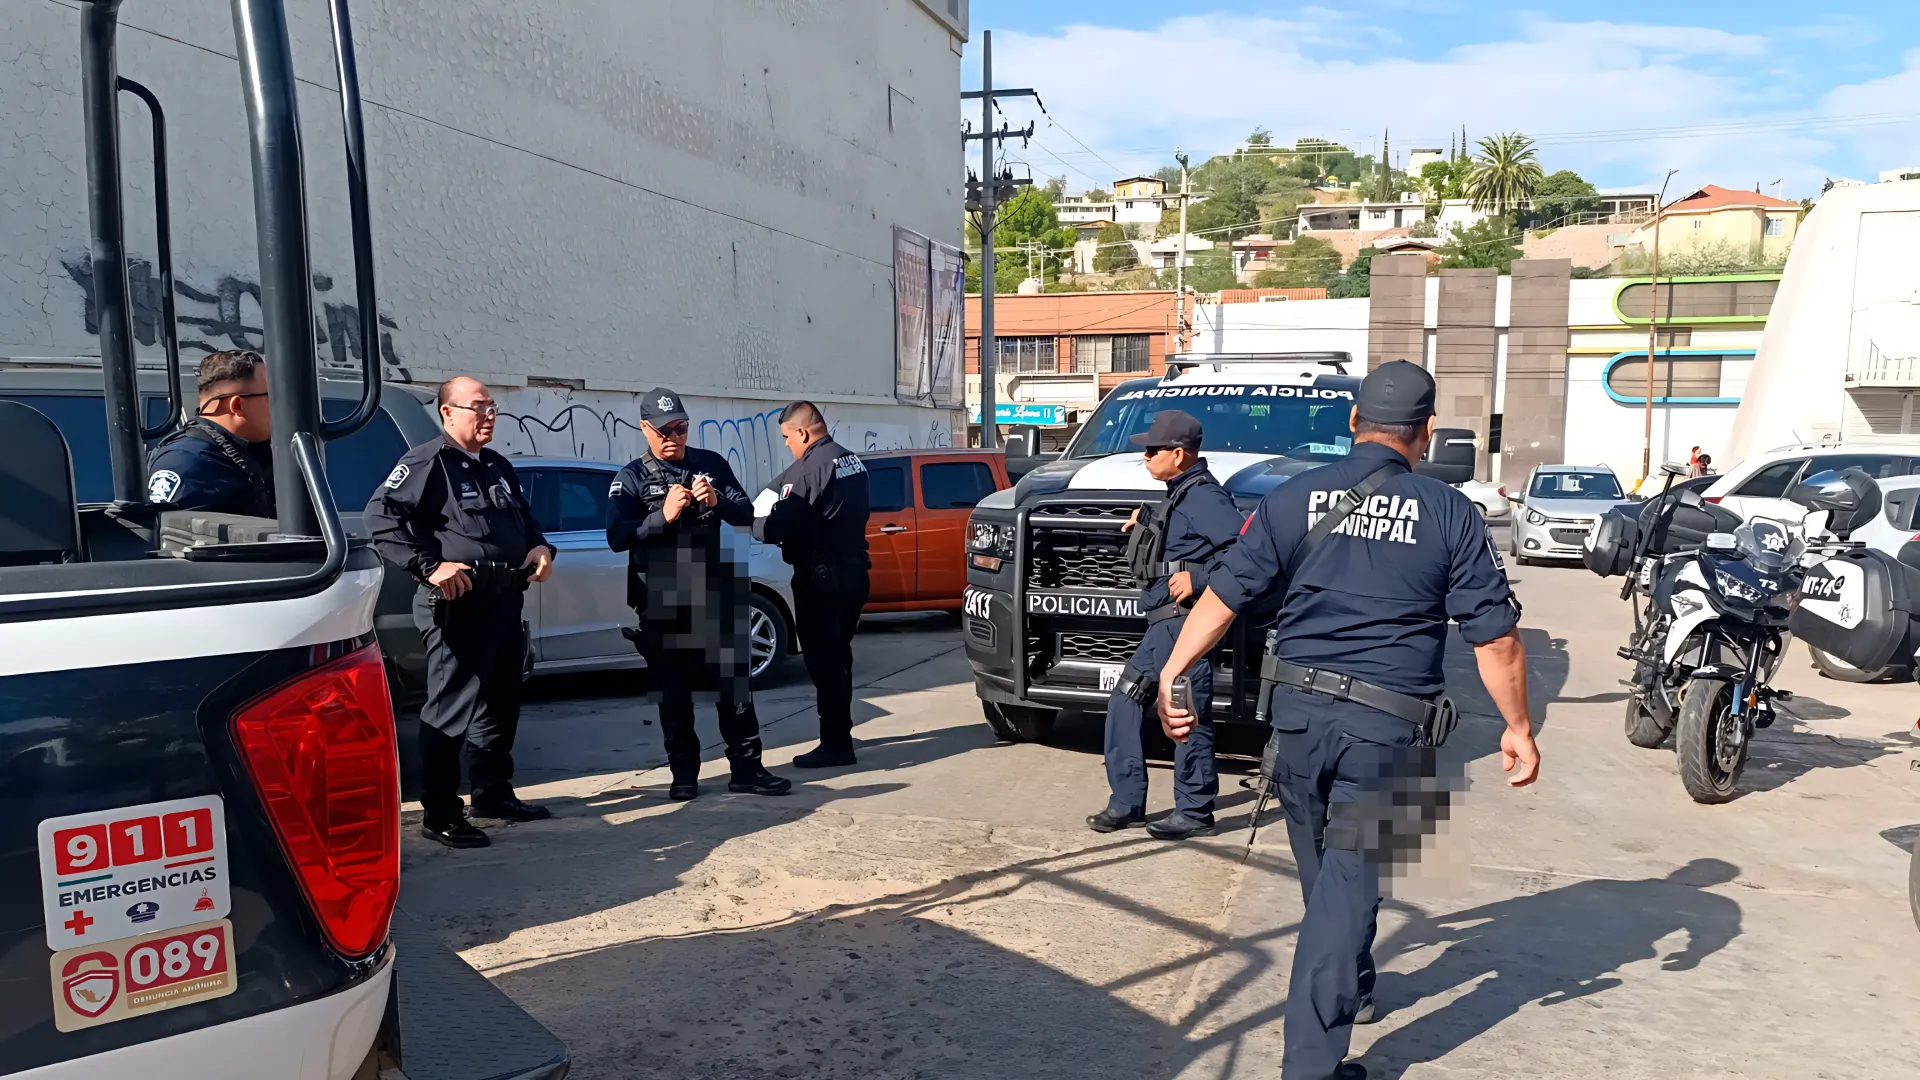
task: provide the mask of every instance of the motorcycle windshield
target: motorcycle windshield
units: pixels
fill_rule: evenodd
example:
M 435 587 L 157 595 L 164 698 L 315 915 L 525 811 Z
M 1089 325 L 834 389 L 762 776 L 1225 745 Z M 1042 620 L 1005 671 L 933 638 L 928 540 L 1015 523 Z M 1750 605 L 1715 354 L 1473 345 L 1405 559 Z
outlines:
M 1757 516 L 1734 531 L 1736 549 L 1747 561 L 1764 574 L 1779 575 L 1798 562 L 1805 550 L 1805 544 L 1794 527 L 1787 523 Z

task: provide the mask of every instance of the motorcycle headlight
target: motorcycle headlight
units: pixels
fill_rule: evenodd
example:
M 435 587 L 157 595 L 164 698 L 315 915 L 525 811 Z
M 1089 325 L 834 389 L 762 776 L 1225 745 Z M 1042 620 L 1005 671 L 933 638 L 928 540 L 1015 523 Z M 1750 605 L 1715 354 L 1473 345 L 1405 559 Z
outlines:
M 1547 524 L 1548 518 L 1537 510 L 1529 509 L 1526 515 L 1526 521 L 1530 524 L 1538 526 Z
M 1769 597 L 1765 592 L 1739 577 L 1724 570 L 1715 569 L 1715 581 L 1717 590 L 1723 595 L 1747 604 L 1758 604 Z

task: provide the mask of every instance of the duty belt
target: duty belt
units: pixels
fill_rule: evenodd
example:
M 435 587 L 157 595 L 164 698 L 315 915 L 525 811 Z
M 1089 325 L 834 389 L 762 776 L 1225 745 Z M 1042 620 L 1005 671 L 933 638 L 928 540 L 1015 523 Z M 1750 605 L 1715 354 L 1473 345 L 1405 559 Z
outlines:
M 1269 655 L 1263 659 L 1261 674 L 1263 679 L 1345 701 L 1349 701 L 1381 711 L 1427 728 L 1442 709 L 1441 698 L 1428 699 L 1400 693 L 1336 672 L 1299 666 Z

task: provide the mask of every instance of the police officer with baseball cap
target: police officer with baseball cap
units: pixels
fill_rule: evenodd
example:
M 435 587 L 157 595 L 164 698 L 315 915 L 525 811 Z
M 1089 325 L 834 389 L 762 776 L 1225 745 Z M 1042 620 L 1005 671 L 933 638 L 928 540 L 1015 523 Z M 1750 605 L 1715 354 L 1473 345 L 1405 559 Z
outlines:
M 1186 411 L 1164 409 L 1155 414 L 1148 430 L 1130 439 L 1143 449 L 1148 474 L 1168 485 L 1165 499 L 1137 511 L 1128 523 L 1130 564 L 1142 593 L 1141 605 L 1149 624 L 1108 702 L 1105 738 L 1105 761 L 1110 790 L 1109 805 L 1086 820 L 1090 829 L 1104 833 L 1144 824 L 1148 782 L 1141 732 L 1144 709 L 1155 700 L 1154 682 L 1179 633 L 1190 605 L 1206 588 L 1223 552 L 1233 544 L 1243 523 L 1242 515 L 1201 456 L 1203 425 Z M 1190 670 L 1196 721 L 1187 739 L 1176 745 L 1174 769 L 1175 811 L 1146 827 L 1157 839 L 1176 840 L 1212 832 L 1218 780 L 1209 710 L 1212 684 L 1210 662 L 1203 656 Z
M 607 533 L 609 548 L 629 554 L 628 601 L 639 619 L 634 641 L 646 661 L 659 710 L 670 772 L 669 798 L 684 801 L 697 797 L 701 746 L 695 730 L 694 693 L 717 695 L 718 720 L 730 766 L 730 792 L 785 795 L 792 783 L 763 768 L 760 730 L 749 686 L 751 656 L 747 634 L 749 594 L 745 567 L 727 559 L 721 530 L 753 524 L 753 506 L 723 455 L 688 445 L 690 421 L 679 394 L 659 387 L 641 397 L 641 425 L 648 450 L 621 470 L 610 488 Z
M 1281 793 L 1306 909 L 1299 930 L 1284 1021 L 1283 1080 L 1354 1080 L 1368 1075 L 1360 1063 L 1344 1062 L 1353 1023 L 1374 1020 L 1372 950 L 1384 863 L 1406 852 L 1409 826 L 1399 822 L 1409 788 L 1432 794 L 1433 752 L 1454 722 L 1441 671 L 1449 619 L 1474 649 L 1481 677 L 1506 722 L 1499 746 L 1510 786 L 1530 785 L 1538 775 L 1539 755 L 1531 733 L 1524 655 L 1517 629 L 1520 609 L 1483 521 L 1469 498 L 1438 479 L 1413 473 L 1432 437 L 1436 391 L 1433 379 L 1420 365 L 1395 360 L 1376 369 L 1362 383 L 1352 418 L 1355 443 L 1347 459 L 1300 474 L 1265 497 L 1188 618 L 1160 675 L 1162 724 L 1175 740 L 1190 738 L 1196 720 L 1169 702 L 1166 686 L 1218 644 L 1239 611 L 1270 588 L 1283 597 L 1261 688 L 1282 762 Z

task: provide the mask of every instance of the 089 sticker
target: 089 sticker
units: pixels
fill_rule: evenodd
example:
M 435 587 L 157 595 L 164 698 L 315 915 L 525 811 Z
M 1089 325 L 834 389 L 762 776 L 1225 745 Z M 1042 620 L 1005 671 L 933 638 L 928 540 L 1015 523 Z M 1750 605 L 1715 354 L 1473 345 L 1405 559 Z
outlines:
M 41 820 L 37 830 L 46 937 L 55 952 L 226 917 L 231 910 L 223 802 L 218 795 L 209 795 Z
M 231 994 L 236 986 L 231 923 L 223 919 L 145 935 L 95 944 L 54 954 L 50 960 L 55 1025 L 58 1031 L 69 1032 Z

